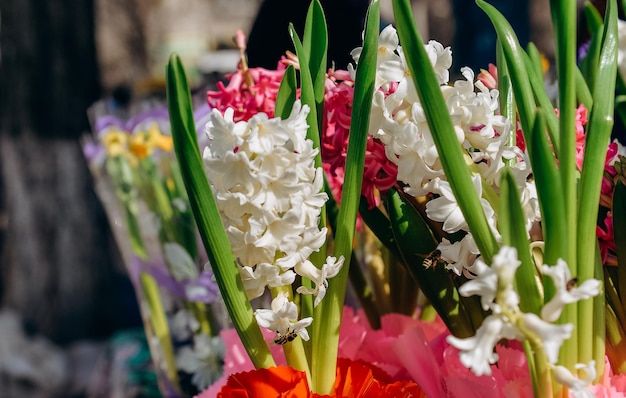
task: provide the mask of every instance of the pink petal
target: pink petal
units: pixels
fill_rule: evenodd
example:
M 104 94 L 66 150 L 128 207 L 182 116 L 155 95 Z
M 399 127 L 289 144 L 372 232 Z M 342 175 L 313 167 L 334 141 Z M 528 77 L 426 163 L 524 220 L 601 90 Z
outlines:
M 442 374 L 438 363 L 430 348 L 423 331 L 419 328 L 411 328 L 398 337 L 392 346 L 393 351 L 399 360 L 405 367 L 412 380 L 416 382 L 428 397 L 445 397 L 443 386 Z

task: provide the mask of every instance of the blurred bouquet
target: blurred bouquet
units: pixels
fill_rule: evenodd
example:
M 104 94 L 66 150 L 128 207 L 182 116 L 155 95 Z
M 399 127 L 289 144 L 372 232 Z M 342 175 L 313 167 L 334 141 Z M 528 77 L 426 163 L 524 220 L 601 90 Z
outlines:
M 462 67 L 460 80 L 450 81 L 453 51 L 434 40 L 424 44 L 414 23 L 409 0 L 393 0 L 395 24 L 380 28 L 379 1 L 370 1 L 362 45 L 351 53 L 355 62 L 345 71 L 326 68 L 327 31 L 320 1 L 311 1 L 302 39 L 289 27 L 296 51 L 283 59 L 274 71 L 246 66 L 244 36 L 236 36 L 242 59 L 236 71 L 206 95 L 210 111 L 202 121 L 194 112 L 182 63 L 174 53 L 167 68 L 169 122 L 178 163 L 168 156 L 167 168 L 156 167 L 168 155 L 166 126 L 156 134 L 143 124 L 141 140 L 129 126 L 123 139 L 97 128 L 112 165 L 107 167 L 127 230 L 126 242 L 133 242 L 135 257 L 143 259 L 136 199 L 141 196 L 161 248 L 162 274 L 144 263 L 139 281 L 154 320 L 153 290 L 170 291 L 161 275 L 182 287 L 181 301 L 193 320 L 216 313 L 196 308 L 201 301 L 187 282 L 195 280 L 205 294 L 214 286 L 199 281 L 209 271 L 233 325 L 191 327 L 196 358 L 223 358 L 223 366 L 199 397 L 354 397 L 577 396 L 624 397 L 626 390 L 626 222 L 623 177 L 624 147 L 617 138 L 624 125 L 613 122 L 613 113 L 624 114 L 626 87 L 617 72 L 622 60 L 616 1 L 608 1 L 605 17 L 589 4 L 584 11 L 592 39 L 577 59 L 575 1 L 551 1 L 556 46 L 556 99 L 545 86 L 541 55 L 532 44 L 523 50 L 508 22 L 487 2 L 476 0 L 493 23 L 498 36 L 497 65 L 479 73 Z M 202 259 L 194 238 L 186 239 L 177 221 L 192 219 L 208 258 Z M 171 347 L 171 369 L 187 370 Z M 151 170 L 155 179 L 127 177 L 141 170 Z M 210 339 L 220 327 L 222 347 L 211 346 Z M 137 153 L 153 153 L 146 167 Z M 152 150 L 132 149 L 136 140 Z
M 210 385 L 221 375 L 225 349 L 218 332 L 228 326 L 228 320 L 220 303 L 218 289 L 210 269 L 204 267 L 207 260 L 197 246 L 198 234 L 174 153 L 167 109 L 163 103 L 145 100 L 132 105 L 130 111 L 124 112 L 111 101 L 103 100 L 93 105 L 89 110 L 93 126 L 93 134 L 83 139 L 83 150 L 94 179 L 96 191 L 104 207 L 126 267 L 135 289 L 161 391 L 167 396 L 185 396 L 194 394 Z M 208 109 L 206 105 L 195 110 L 198 123 L 207 115 Z

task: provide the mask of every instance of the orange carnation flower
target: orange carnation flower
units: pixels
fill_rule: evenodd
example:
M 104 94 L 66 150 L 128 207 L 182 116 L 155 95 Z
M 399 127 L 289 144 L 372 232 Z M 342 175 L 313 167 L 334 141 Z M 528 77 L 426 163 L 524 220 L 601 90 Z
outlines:
M 340 358 L 337 365 L 337 375 L 331 395 L 321 395 L 310 392 L 305 373 L 286 366 L 281 366 L 233 374 L 228 379 L 226 384 L 217 395 L 218 398 L 244 398 L 261 397 L 274 398 L 369 398 L 385 397 L 394 398 L 416 398 L 425 396 L 419 387 L 413 381 L 393 381 L 390 376 L 377 367 L 363 361 L 356 361 Z
M 358 360 L 354 361 L 340 357 L 337 364 L 337 373 L 332 398 L 375 398 L 379 397 L 398 398 L 415 398 L 425 396 L 420 388 L 413 381 L 396 381 L 395 383 L 389 375 L 379 368 L 364 361 Z
M 273 398 L 271 397 L 308 398 L 311 396 L 305 373 L 286 366 L 276 366 L 278 367 L 263 368 L 247 372 L 243 372 L 234 374 L 229 377 L 226 384 L 217 395 L 217 398 L 247 398 L 262 397 Z

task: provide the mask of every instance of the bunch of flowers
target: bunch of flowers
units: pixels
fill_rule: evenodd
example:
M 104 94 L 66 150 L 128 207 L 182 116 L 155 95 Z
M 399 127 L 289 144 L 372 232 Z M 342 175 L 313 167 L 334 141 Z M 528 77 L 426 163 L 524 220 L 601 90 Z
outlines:
M 95 182 L 96 191 L 104 206 L 138 300 L 160 388 L 169 395 L 177 396 L 192 395 L 211 385 L 221 374 L 225 347 L 218 334 L 221 329 L 228 326 L 219 299 L 219 292 L 211 270 L 203 268 L 207 259 L 197 247 L 198 234 L 173 149 L 167 108 L 161 104 L 144 101 L 135 106 L 143 109 L 126 118 L 107 101 L 99 101 L 90 110 L 95 133 L 84 138 L 83 149 Z M 198 107 L 195 117 L 200 124 L 207 114 L 207 107 Z
M 453 51 L 434 41 L 424 43 L 416 30 L 408 0 L 393 0 L 395 25 L 380 29 L 379 1 L 370 2 L 362 46 L 351 53 L 355 62 L 347 71 L 326 70 L 326 27 L 320 1 L 312 0 L 302 40 L 289 26 L 297 54 L 284 58 L 274 71 L 246 67 L 244 37 L 236 38 L 243 55 L 238 70 L 206 96 L 211 110 L 206 123 L 195 118 L 183 67 L 173 54 L 167 69 L 169 121 L 183 184 L 209 264 L 234 329 L 220 331 L 226 347 L 222 376 L 201 397 L 259 396 L 352 397 L 464 396 L 470 390 L 481 396 L 623 396 L 626 389 L 626 267 L 622 144 L 612 139 L 614 111 L 620 112 L 620 92 L 626 92 L 617 72 L 619 39 L 616 2 L 609 2 L 604 18 L 591 5 L 585 10 L 593 37 L 586 55 L 576 64 L 576 4 L 567 0 L 551 2 L 557 41 L 558 94 L 555 102 L 544 86 L 541 57 L 533 46 L 522 50 L 508 22 L 487 2 L 476 0 L 494 24 L 499 39 L 497 66 L 477 78 L 470 68 L 461 68 L 461 79 L 450 82 Z M 223 350 L 212 344 L 213 330 L 196 332 L 195 339 L 204 343 L 196 351 L 212 367 Z M 192 280 L 200 274 L 194 254 L 170 258 L 170 272 L 184 264 Z M 362 311 L 344 309 L 349 280 Z M 203 124 L 207 137 L 199 142 L 196 123 Z

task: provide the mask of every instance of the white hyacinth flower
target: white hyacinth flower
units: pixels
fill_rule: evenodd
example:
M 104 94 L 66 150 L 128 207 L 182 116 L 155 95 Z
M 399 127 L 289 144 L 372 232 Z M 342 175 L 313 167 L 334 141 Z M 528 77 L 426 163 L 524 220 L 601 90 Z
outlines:
M 204 161 L 208 178 L 212 185 L 218 207 L 234 253 L 241 267 L 240 271 L 248 297 L 253 298 L 262 295 L 266 287 L 272 288 L 292 284 L 295 279 L 293 268 L 306 262 L 312 253 L 317 251 L 324 245 L 327 234 L 326 228 L 318 228 L 321 210 L 328 199 L 323 187 L 324 181 L 323 169 L 315 166 L 315 159 L 319 151 L 307 137 L 309 107 L 296 100 L 288 119 L 270 118 L 265 113 L 257 113 L 247 121 L 234 122 L 232 109 L 225 111 L 223 115 L 214 110 L 205 128 L 212 145 L 204 150 Z M 317 302 L 325 295 L 326 279 L 336 275 L 331 266 L 321 279 L 317 278 L 315 291 Z
M 543 274 L 551 277 L 554 283 L 555 289 L 554 297 L 542 307 L 541 318 L 549 322 L 555 322 L 559 317 L 565 305 L 595 296 L 600 293 L 600 281 L 595 279 L 588 279 L 578 286 L 574 286 L 576 281 L 572 278 L 568 265 L 560 258 L 555 266 L 551 266 L 543 265 L 542 270 Z
M 459 293 L 464 296 L 480 295 L 482 307 L 486 310 L 492 310 L 499 312 L 500 305 L 505 305 L 511 308 L 515 308 L 519 303 L 519 298 L 513 289 L 513 281 L 515 272 L 521 263 L 517 257 L 517 251 L 511 247 L 504 246 L 500 250 L 493 258 L 491 267 L 487 266 L 480 258 L 474 263 L 474 270 L 477 274 L 476 278 L 465 283 L 459 289 Z M 499 297 L 496 303 L 496 296 Z
M 580 379 L 575 376 L 566 368 L 562 366 L 557 366 L 553 367 L 554 376 L 557 381 L 568 388 L 571 395 L 575 398 L 595 398 L 596 396 L 594 393 L 587 389 L 587 386 L 591 384 L 596 377 L 595 361 L 591 360 L 587 365 L 583 364 L 576 364 L 575 369 L 583 369 L 586 374 L 586 378 Z
M 272 300 L 271 309 L 259 309 L 255 311 L 255 317 L 259 326 L 263 327 L 275 332 L 279 335 L 287 335 L 294 334 L 298 335 L 304 340 L 309 340 L 309 335 L 306 329 L 312 322 L 312 318 L 309 317 L 298 320 L 298 312 L 296 304 L 289 301 L 286 294 L 280 293 Z
M 260 263 L 254 268 L 247 266 L 240 267 L 240 275 L 242 279 L 247 296 L 250 299 L 260 297 L 264 292 L 267 286 L 273 288 L 292 284 L 295 280 L 296 275 L 293 271 L 289 270 L 281 272 L 279 268 L 271 264 L 265 263 Z
M 548 363 L 553 365 L 557 362 L 560 349 L 564 341 L 570 337 L 574 326 L 570 324 L 553 324 L 532 313 L 523 313 L 519 307 L 519 296 L 514 289 L 514 279 L 517 268 L 521 265 L 515 248 L 504 246 L 493 258 L 492 265 L 488 266 L 480 259 L 475 262 L 472 270 L 477 274 L 476 278 L 465 283 L 459 289 L 459 293 L 464 296 L 479 295 L 484 309 L 493 311 L 483 322 L 475 336 L 462 339 L 452 336 L 446 338 L 449 343 L 460 350 L 460 361 L 478 376 L 491 373 L 490 366 L 497 361 L 497 356 L 494 352 L 495 344 L 502 339 L 532 339 L 536 348 L 540 347 L 545 353 Z M 547 271 L 555 274 L 555 284 L 569 278 L 566 263 L 559 259 L 558 265 Z M 581 293 L 574 293 L 575 300 L 590 297 L 595 293 L 595 283 L 591 283 L 592 289 L 586 289 Z M 564 300 L 571 300 L 560 298 L 561 308 Z M 555 371 L 561 368 L 553 367 Z M 557 285 L 557 296 L 559 288 Z
M 328 285 L 327 279 L 331 278 L 337 275 L 341 269 L 344 263 L 344 258 L 342 255 L 337 261 L 337 258 L 328 256 L 326 263 L 320 268 L 318 268 L 309 261 L 302 262 L 295 266 L 295 270 L 298 274 L 311 280 L 315 285 L 314 289 L 303 286 L 298 287 L 297 292 L 303 294 L 311 294 L 315 295 L 314 306 L 315 308 L 325 296 Z
M 401 60 L 397 52 L 399 45 L 399 39 L 395 28 L 391 25 L 387 25 L 381 32 L 379 36 L 377 56 L 377 71 L 375 87 L 377 89 L 391 81 L 399 80 L 403 78 L 405 71 Z M 362 51 L 362 47 L 356 47 L 351 53 L 353 60 L 358 63 Z M 349 63 L 348 70 L 353 80 L 355 79 L 356 73 L 355 67 Z
M 397 166 L 397 179 L 404 187 L 405 192 L 414 196 L 439 195 L 429 206 L 428 218 L 444 223 L 444 232 L 469 231 L 451 190 L 446 188 L 432 189 L 435 185 L 444 185 L 438 181 L 445 179 L 442 166 L 424 110 L 414 85 L 412 74 L 408 67 L 403 49 L 399 44 L 396 30 L 387 26 L 379 36 L 379 53 L 374 97 L 372 103 L 369 134 L 384 144 L 387 159 Z M 512 170 L 524 199 L 523 207 L 528 232 L 536 222 L 539 213 L 532 187 L 525 189 L 527 184 L 535 184 L 528 180 L 531 170 L 522 151 L 518 147 L 507 145 L 510 135 L 515 133 L 515 123 L 502 116 L 499 109 L 499 91 L 494 89 L 490 90 L 477 79 L 471 68 L 461 68 L 462 78 L 450 84 L 449 79 L 452 62 L 452 51 L 434 40 L 424 45 L 438 80 L 459 144 L 465 151 L 466 159 L 478 171 L 483 182 L 490 185 L 486 197 L 493 197 L 493 191 L 497 192 L 502 173 L 507 167 Z M 494 214 L 488 202 L 483 199 L 483 206 L 495 236 L 499 238 Z M 352 55 L 358 63 L 361 51 L 360 47 Z M 460 274 L 465 271 L 456 264 L 455 271 Z
M 444 180 L 439 180 L 435 188 L 435 192 L 440 194 L 440 196 L 430 201 L 426 205 L 426 213 L 429 218 L 435 221 L 443 222 L 443 230 L 449 233 L 453 233 L 462 230 L 467 230 L 468 226 L 450 186 L 448 182 Z M 485 199 L 481 197 L 481 205 L 490 225 L 495 225 L 495 213 L 489 202 Z M 482 184 L 480 175 L 474 175 L 472 178 L 473 184 L 479 195 L 482 195 Z
M 446 264 L 446 269 L 451 270 L 457 275 L 459 276 L 463 274 L 470 279 L 472 279 L 476 276 L 468 271 L 472 269 L 480 253 L 478 249 L 471 233 L 467 233 L 461 240 L 453 243 L 444 238 L 437 248 L 441 253 L 440 257 Z
M 477 331 L 475 336 L 463 339 L 450 335 L 446 339 L 449 344 L 460 350 L 459 357 L 462 364 L 478 376 L 487 375 L 491 375 L 491 369 L 490 365 L 497 362 L 498 356 L 494 350 L 496 343 L 503 338 L 515 338 L 519 336 L 515 329 L 508 324 L 502 316 L 496 315 L 489 315 L 483 322 L 481 326 Z

